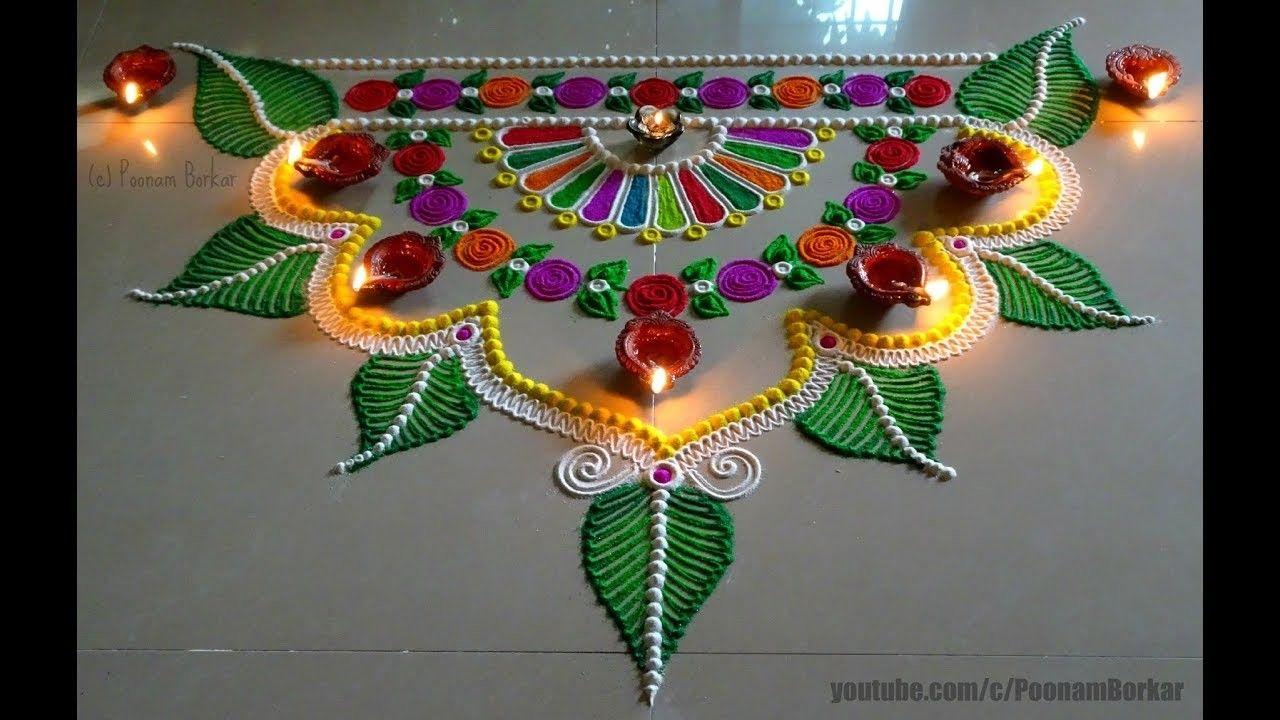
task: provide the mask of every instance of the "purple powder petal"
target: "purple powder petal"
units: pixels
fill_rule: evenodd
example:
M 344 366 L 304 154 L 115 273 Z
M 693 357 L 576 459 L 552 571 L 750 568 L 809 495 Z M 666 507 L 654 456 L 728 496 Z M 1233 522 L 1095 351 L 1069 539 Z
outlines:
M 707 107 L 715 109 L 729 109 L 738 107 L 744 104 L 748 99 L 750 91 L 747 85 L 738 79 L 730 77 L 718 77 L 703 84 L 699 89 L 699 97 L 702 103 Z
M 416 195 L 410 203 L 409 212 L 414 219 L 428 226 L 437 226 L 455 221 L 465 212 L 468 206 L 467 196 L 455 187 L 433 186 Z
M 592 222 L 601 222 L 609 218 L 616 197 L 624 179 L 624 173 L 620 170 L 614 170 L 601 185 L 595 194 L 582 209 L 580 213 L 583 219 Z
M 807 148 L 813 143 L 813 135 L 806 130 L 774 128 L 735 128 L 728 131 L 728 136 L 742 138 L 797 148 Z
M 573 294 L 581 283 L 582 275 L 580 269 L 570 261 L 558 258 L 550 258 L 537 263 L 528 270 L 525 277 L 525 286 L 529 293 L 539 300 L 552 301 L 563 299 Z
M 413 94 L 412 101 L 416 106 L 425 110 L 436 110 L 454 105 L 460 97 L 461 91 L 461 85 L 453 80 L 445 78 L 433 78 L 417 85 L 412 90 Z
M 561 106 L 572 109 L 584 108 L 593 106 L 602 100 L 608 92 L 605 84 L 596 78 L 581 76 L 564 81 L 554 88 L 554 97 Z
M 901 208 L 901 200 L 896 194 L 885 188 L 878 185 L 867 185 L 859 188 L 850 193 L 845 199 L 843 204 L 854 213 L 856 217 L 866 223 L 882 223 L 890 221 L 897 215 Z
M 888 98 L 888 86 L 886 81 L 878 75 L 860 74 L 847 79 L 843 86 L 843 91 L 853 104 L 857 106 L 871 106 L 883 103 Z
M 753 259 L 738 259 L 726 263 L 718 272 L 716 280 L 719 291 L 725 298 L 737 302 L 752 302 L 768 296 L 776 289 L 778 282 L 770 266 L 761 261 Z

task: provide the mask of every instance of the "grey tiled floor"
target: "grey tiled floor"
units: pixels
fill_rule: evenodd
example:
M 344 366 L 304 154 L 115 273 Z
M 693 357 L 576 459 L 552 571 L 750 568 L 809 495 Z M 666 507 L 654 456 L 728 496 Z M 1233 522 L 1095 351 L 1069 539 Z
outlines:
M 211 232 L 247 210 L 245 182 L 254 162 L 213 154 L 190 123 L 194 62 L 180 56 L 179 77 L 160 105 L 131 119 L 99 106 L 101 68 L 119 48 L 181 40 L 267 56 L 989 50 L 1000 50 L 1076 14 L 1089 18 L 1075 45 L 1095 73 L 1110 47 L 1142 41 L 1173 49 L 1185 63 L 1183 82 L 1166 102 L 1141 111 L 1107 102 L 1090 136 L 1067 150 L 1084 178 L 1085 198 L 1073 224 L 1056 238 L 1094 260 L 1130 309 L 1162 318 L 1153 328 L 1057 334 L 1002 324 L 973 351 L 940 367 L 949 391 L 940 452 L 962 475 L 944 486 L 896 466 L 836 458 L 785 429 L 751 443 L 770 471 L 758 492 L 733 504 L 737 560 L 682 642 L 653 717 L 1198 717 L 1201 698 L 1201 76 L 1200 9 L 1195 2 L 832 2 L 528 3 L 475 0 L 464 4 L 196 2 L 164 5 L 113 0 L 79 3 L 79 171 L 82 178 L 124 159 L 148 172 L 184 174 L 186 161 L 237 176 L 234 187 L 202 191 L 81 186 L 79 200 L 79 697 L 81 717 L 643 717 L 634 668 L 581 575 L 577 530 L 586 503 L 562 496 L 547 477 L 566 442 L 487 412 L 447 444 L 396 455 L 349 481 L 324 476 L 327 465 L 351 452 L 355 432 L 345 391 L 361 357 L 325 339 L 307 318 L 267 321 L 220 312 L 147 307 L 121 299 L 126 288 L 163 284 Z M 689 260 L 809 226 L 821 206 L 823 182 L 847 186 L 847 163 L 816 167 L 813 190 L 789 195 L 784 211 L 696 244 L 670 240 L 654 249 L 545 230 L 545 218 L 511 213 L 512 193 L 483 187 L 489 170 L 466 159 L 473 146 L 460 137 L 449 163 L 522 240 L 543 233 L 584 263 L 625 254 L 636 267 L 673 271 Z M 831 704 L 830 683 L 854 679 L 979 680 L 985 677 L 1047 680 L 1156 679 L 1186 682 L 1185 701 L 1171 704 Z M 660 425 L 673 428 L 773 381 L 785 370 L 777 317 L 799 298 L 780 295 L 697 327 L 707 353 L 696 384 L 655 410 Z M 505 304 L 503 338 L 525 372 L 580 392 L 602 392 L 592 379 L 610 370 L 615 325 L 580 318 L 564 305 Z M 445 273 L 440 287 L 460 304 L 483 297 L 483 278 Z M 859 30 L 842 12 L 898 6 L 898 20 Z M 162 149 L 154 160 L 141 151 L 143 138 Z

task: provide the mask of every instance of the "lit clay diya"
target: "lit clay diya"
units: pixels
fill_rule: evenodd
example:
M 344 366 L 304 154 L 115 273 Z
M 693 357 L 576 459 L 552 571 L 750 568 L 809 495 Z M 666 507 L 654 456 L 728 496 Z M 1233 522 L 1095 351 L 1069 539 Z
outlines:
M 381 171 L 382 164 L 391 153 L 388 149 L 375 141 L 370 133 L 333 133 L 322 138 L 304 151 L 301 158 L 294 163 L 295 169 L 301 174 L 334 187 L 346 187 L 374 177 Z
M 675 378 L 682 377 L 693 369 L 700 359 L 700 344 L 691 326 L 663 311 L 657 311 L 628 321 L 619 335 L 615 345 L 617 360 L 623 368 L 648 384 L 655 394 L 673 386 Z
M 846 272 L 856 292 L 883 306 L 901 303 L 913 308 L 929 304 L 931 299 L 924 289 L 927 275 L 926 265 L 919 254 L 890 244 L 878 245 L 859 245 L 854 256 L 846 266 Z
M 1008 190 L 1029 177 L 1030 173 L 1024 168 L 1021 160 L 1011 147 L 994 139 L 976 136 L 963 139 L 942 148 L 937 167 L 952 185 L 965 193 L 979 197 L 987 196 Z
M 1106 66 L 1108 74 L 1118 86 L 1131 95 L 1144 100 L 1153 100 L 1162 96 L 1180 80 L 1181 66 L 1177 58 L 1167 51 L 1141 44 L 1137 44 L 1114 50 L 1106 57 Z
M 360 266 L 357 270 L 352 284 L 362 297 L 384 298 L 395 297 L 430 284 L 440 273 L 444 264 L 444 256 L 439 239 L 435 236 L 425 237 L 415 232 L 406 231 L 379 241 L 366 252 Z
M 176 65 L 172 57 L 167 51 L 143 45 L 135 49 L 118 53 L 106 67 L 103 73 L 103 83 L 128 105 L 146 101 L 153 95 L 172 81 L 176 74 Z

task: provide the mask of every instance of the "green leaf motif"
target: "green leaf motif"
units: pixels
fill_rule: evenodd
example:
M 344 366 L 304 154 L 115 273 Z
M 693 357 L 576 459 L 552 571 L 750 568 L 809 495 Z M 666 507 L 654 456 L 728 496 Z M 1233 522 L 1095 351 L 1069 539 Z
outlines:
M 619 299 L 616 292 L 612 290 L 594 291 L 584 286 L 577 294 L 576 302 L 579 308 L 588 316 L 606 319 L 612 321 L 618 318 Z
M 780 105 L 776 99 L 771 95 L 757 95 L 753 94 L 748 102 L 749 106 L 756 109 L 765 110 L 780 110 Z
M 452 147 L 451 131 L 439 128 L 426 130 L 427 134 L 426 141 L 441 147 Z
M 865 142 L 869 143 L 877 141 L 886 137 L 886 132 L 884 128 L 877 126 L 858 126 L 853 129 L 855 135 Z
M 559 85 L 565 74 L 565 71 L 536 76 L 531 82 L 531 87 L 535 88 L 544 86 L 553 88 Z
M 852 106 L 848 98 L 842 93 L 828 94 L 824 96 L 824 105 L 831 108 L 841 110 L 850 110 Z
M 480 88 L 487 81 L 487 69 L 481 69 L 474 73 L 468 75 L 459 82 L 462 87 Z
M 434 185 L 446 187 L 455 186 L 463 183 L 462 178 L 446 169 L 442 169 L 434 173 Z
M 1099 88 L 1090 71 L 1073 49 L 1072 35 L 1068 32 L 1052 45 L 1047 62 L 1048 96 L 1036 118 L 1030 122 L 1029 129 L 1060 147 L 1065 147 L 1079 140 L 1089 129 L 1097 115 L 1100 97 Z M 1048 30 L 998 55 L 996 60 L 984 64 L 961 82 L 955 96 L 956 107 L 962 112 L 981 118 L 1005 122 L 1015 120 L 1027 111 L 1036 91 L 1035 60 L 1045 41 L 1050 37 L 1052 30 Z
M 871 184 L 879 181 L 880 177 L 884 174 L 884 170 L 876 164 L 863 161 L 858 161 L 853 165 L 852 172 L 853 179 L 859 182 Z
M 212 146 L 222 152 L 239 157 L 260 157 L 282 143 L 280 139 L 270 134 L 258 124 L 247 97 L 236 81 L 224 73 L 211 61 L 202 55 L 197 60 L 197 90 L 193 110 L 195 123 L 202 137 Z M 276 126 L 286 130 L 300 131 L 326 122 L 339 114 L 338 96 L 330 83 L 309 71 L 276 61 L 235 56 L 223 53 L 222 57 L 240 72 L 262 97 L 265 116 Z
M 869 394 L 851 373 L 839 372 L 815 405 L 795 418 L 795 424 L 804 433 L 830 449 L 843 455 L 897 462 L 911 462 L 903 450 L 893 446 L 871 405 Z M 932 458 L 936 451 L 936 439 L 942 428 L 945 388 L 935 367 L 926 365 L 903 369 L 858 365 L 869 374 L 891 417 L 916 450 Z
M 906 97 L 890 97 L 886 104 L 887 109 L 896 112 L 908 114 L 915 114 L 914 107 Z
M 625 258 L 598 264 L 589 268 L 586 274 L 586 281 L 601 279 L 607 281 L 614 290 L 626 290 L 625 281 L 629 271 L 629 263 Z
M 682 269 L 681 274 L 682 279 L 690 283 L 700 280 L 714 280 L 716 276 L 717 262 L 714 257 L 707 257 L 694 262 Z
M 401 130 L 390 133 L 385 140 L 383 144 L 391 150 L 395 150 L 400 149 L 413 143 L 409 132 Z
M 897 232 L 892 228 L 888 226 L 875 224 L 868 224 L 854 234 L 858 243 L 871 245 L 884 243 L 893 239 Z
M 690 305 L 694 313 L 703 318 L 711 318 L 728 316 L 730 311 L 720 292 L 714 292 L 693 295 Z
M 393 83 L 399 88 L 404 89 L 408 89 L 422 83 L 425 78 L 425 72 L 422 68 L 417 70 L 408 72 L 398 75 L 393 79 Z
M 631 73 L 621 74 L 610 77 L 607 82 L 607 87 L 621 87 L 629 89 L 634 85 L 637 73 L 632 72 Z
M 484 114 L 484 107 L 477 97 L 473 97 L 461 96 L 455 103 L 455 108 L 461 111 L 476 114 Z
M 681 89 L 689 87 L 696 88 L 702 86 L 704 73 L 703 71 L 697 71 L 680 76 L 672 82 L 676 87 Z
M 895 174 L 896 182 L 894 188 L 898 190 L 910 190 L 915 188 L 924 182 L 927 178 L 926 174 L 918 171 L 910 170 L 904 170 Z
M 434 366 L 426 379 L 426 387 L 413 395 L 413 386 L 429 354 L 400 356 L 373 355 L 357 372 L 352 382 L 351 393 L 354 410 L 360 429 L 360 447 L 362 452 L 372 450 L 392 425 L 403 405 L 411 404 L 414 410 L 408 414 L 408 420 L 383 453 L 353 466 L 352 470 L 364 467 L 383 456 L 410 449 L 445 438 L 462 429 L 478 415 L 479 401 L 466 382 L 460 359 L 451 358 Z
M 398 117 L 407 118 L 412 117 L 416 112 L 417 108 L 413 103 L 407 100 L 394 100 L 388 107 L 388 112 Z
M 531 265 L 541 261 L 554 249 L 554 244 L 527 244 L 521 246 L 512 254 L 512 258 L 520 258 L 525 260 Z
M 786 277 L 785 282 L 787 286 L 794 290 L 802 290 L 819 285 L 824 284 L 824 280 L 817 271 L 807 265 L 797 263 Z
M 764 262 L 771 264 L 782 262 L 795 263 L 798 258 L 798 253 L 786 235 L 778 235 L 764 250 L 761 257 Z
M 524 274 L 513 269 L 506 265 L 503 265 L 490 274 L 490 279 L 497 290 L 500 297 L 504 299 L 509 298 L 513 293 L 523 282 L 524 278 Z
M 687 97 L 681 96 L 677 101 L 676 106 L 681 112 L 690 113 L 700 113 L 704 112 L 704 106 L 700 99 L 696 97 Z
M 472 230 L 485 227 L 498 217 L 498 212 L 484 209 L 473 208 L 464 213 L 460 219 L 468 224 L 468 228 Z
M 425 189 L 417 179 L 417 177 L 403 179 L 396 184 L 395 189 L 394 203 L 399 204 L 409 200 L 415 197 Z
M 540 112 L 545 112 L 554 114 L 557 110 L 556 102 L 552 96 L 544 96 L 535 94 L 530 100 L 528 104 L 529 109 Z
M 1095 266 L 1078 254 L 1051 241 L 1042 241 L 1030 245 L 1000 252 L 1023 263 L 1036 274 L 1063 292 L 1088 306 L 1119 315 L 1127 315 L 1128 311 L 1118 300 Z M 1110 326 L 1099 318 L 1093 318 L 1059 301 L 1013 269 L 992 261 L 984 261 L 999 290 L 1001 316 L 1008 320 L 1041 328 L 1078 330 Z
M 143 299 L 159 304 L 172 304 L 190 307 L 218 308 L 261 317 L 292 317 L 305 312 L 307 305 L 307 284 L 319 256 L 313 252 L 300 252 L 289 256 L 243 281 L 237 280 L 205 293 L 169 300 Z M 188 261 L 182 272 L 158 292 L 171 292 L 194 289 L 245 271 L 288 247 L 305 244 L 308 240 L 268 227 L 255 213 L 241 217 L 220 229 Z
M 887 74 L 884 78 L 886 83 L 891 87 L 901 87 L 915 75 L 914 71 L 907 70 Z
M 764 85 L 772 88 L 774 81 L 774 71 L 770 70 L 751 76 L 746 80 L 746 84 L 749 88 L 753 88 L 758 85 Z
M 630 98 L 626 95 L 615 96 L 615 95 L 606 96 L 605 105 L 607 109 L 626 114 L 631 114 L 633 107 Z
M 582 527 L 582 562 L 590 584 L 618 628 L 642 672 L 647 659 L 644 645 L 648 567 L 651 548 L 650 531 L 652 512 L 649 507 L 650 494 L 635 483 L 627 483 L 596 497 L 587 512 Z M 717 585 L 733 560 L 733 520 L 721 504 L 686 486 L 673 490 L 667 501 L 667 546 L 664 561 L 667 567 L 663 589 L 660 622 L 662 630 L 661 660 L 665 663 L 676 650 L 692 619 Z
M 825 208 L 822 217 L 822 223 L 843 227 L 849 220 L 853 218 L 853 213 L 844 205 L 829 201 L 826 201 Z
M 439 227 L 428 234 L 439 238 L 443 249 L 447 250 L 453 247 L 461 237 L 460 233 L 448 227 Z
M 844 70 L 840 68 L 840 70 L 820 76 L 818 80 L 819 84 L 824 86 L 828 84 L 843 85 L 845 77 Z
M 922 143 L 930 139 L 937 130 L 937 128 L 930 127 L 922 125 L 912 125 L 907 127 L 904 131 L 903 137 L 908 140 L 915 143 Z

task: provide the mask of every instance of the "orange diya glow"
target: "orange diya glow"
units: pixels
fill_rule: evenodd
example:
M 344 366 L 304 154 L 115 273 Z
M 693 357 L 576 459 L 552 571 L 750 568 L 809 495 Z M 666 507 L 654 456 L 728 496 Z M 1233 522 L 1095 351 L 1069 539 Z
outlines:
M 1136 98 L 1149 101 L 1154 100 L 1162 96 L 1180 80 L 1181 66 L 1177 58 L 1167 51 L 1149 46 L 1139 44 L 1120 48 L 1110 53 L 1105 60 L 1108 74 L 1121 89 Z
M 656 311 L 647 315 L 632 319 L 624 327 L 615 344 L 616 357 L 622 367 L 648 384 L 655 395 L 672 387 L 675 379 L 686 374 L 696 366 L 700 358 L 700 344 L 691 326 L 663 311 Z

